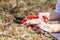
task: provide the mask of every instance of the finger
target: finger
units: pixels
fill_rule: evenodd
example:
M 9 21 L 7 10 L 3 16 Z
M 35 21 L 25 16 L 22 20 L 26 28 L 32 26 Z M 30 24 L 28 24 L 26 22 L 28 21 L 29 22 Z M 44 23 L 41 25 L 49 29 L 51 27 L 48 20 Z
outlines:
M 35 31 L 37 34 L 41 34 L 43 32 L 39 30 L 41 29 L 39 29 Z
M 28 25 L 30 25 L 33 24 L 31 25 L 36 24 L 40 24 L 41 23 L 39 19 L 31 19 L 33 20 L 29 20 L 25 22 L 27 26 Z
M 35 31 L 39 29 L 35 27 L 34 27 L 31 28 Z
M 39 18 L 39 19 L 43 20 L 42 15 L 43 17 L 43 13 L 41 12 L 38 14 Z

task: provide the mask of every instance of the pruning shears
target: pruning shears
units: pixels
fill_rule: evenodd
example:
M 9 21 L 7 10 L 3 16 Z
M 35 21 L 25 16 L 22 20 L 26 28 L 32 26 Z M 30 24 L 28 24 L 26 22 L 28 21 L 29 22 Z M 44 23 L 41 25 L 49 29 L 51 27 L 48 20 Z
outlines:
M 27 15 L 29 16 L 21 17 L 15 17 L 14 22 L 21 24 L 22 24 L 26 21 L 25 18 L 30 19 L 36 19 L 40 17 L 36 15 Z M 42 16 L 43 20 L 46 21 L 49 19 L 45 16 Z
M 14 17 L 16 18 L 12 21 L 16 22 L 14 23 L 23 24 L 26 20 L 27 22 L 26 18 L 29 19 L 36 19 L 40 17 L 36 15 L 27 15 L 29 16 L 19 17 Z M 53 40 L 57 40 L 57 38 L 53 36 L 48 32 L 38 27 L 35 27 L 43 31 L 44 33 L 41 34 L 49 38 L 53 38 L 51 39 Z M 44 22 L 49 20 L 48 19 L 46 16 L 42 16 L 42 18 Z M 32 25 L 28 25 L 31 26 L 32 28 L 36 26 Z M 48 36 L 46 36 L 46 32 L 49 36 L 50 35 L 50 37 Z M 42 38 L 42 40 L 43 40 L 43 39 Z

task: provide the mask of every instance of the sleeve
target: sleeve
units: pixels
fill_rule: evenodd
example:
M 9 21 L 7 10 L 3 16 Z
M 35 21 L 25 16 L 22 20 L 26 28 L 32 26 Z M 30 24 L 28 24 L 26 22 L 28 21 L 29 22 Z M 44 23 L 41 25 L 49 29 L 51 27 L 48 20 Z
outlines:
M 56 13 L 60 14 L 60 0 L 57 0 L 57 1 L 54 12 L 58 12 Z

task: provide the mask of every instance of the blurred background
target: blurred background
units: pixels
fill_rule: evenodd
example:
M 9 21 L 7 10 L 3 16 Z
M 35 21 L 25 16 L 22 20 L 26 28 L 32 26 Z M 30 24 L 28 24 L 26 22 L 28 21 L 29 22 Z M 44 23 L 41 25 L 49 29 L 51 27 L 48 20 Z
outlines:
M 14 16 L 18 16 L 31 15 L 36 15 L 40 12 L 50 12 L 54 11 L 56 2 L 56 0 L 0 0 L 0 40 L 39 40 L 42 38 L 34 32 L 30 27 L 28 28 L 27 29 L 25 25 L 23 25 L 17 24 L 13 22 Z M 43 36 L 43 39 L 46 40 L 50 40 L 50 39 Z

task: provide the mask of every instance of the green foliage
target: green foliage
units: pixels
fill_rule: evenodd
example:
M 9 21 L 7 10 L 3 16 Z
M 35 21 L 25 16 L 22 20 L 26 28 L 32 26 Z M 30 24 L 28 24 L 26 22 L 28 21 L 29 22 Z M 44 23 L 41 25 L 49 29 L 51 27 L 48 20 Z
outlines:
M 36 4 L 40 2 L 40 0 L 31 0 L 36 3 Z

